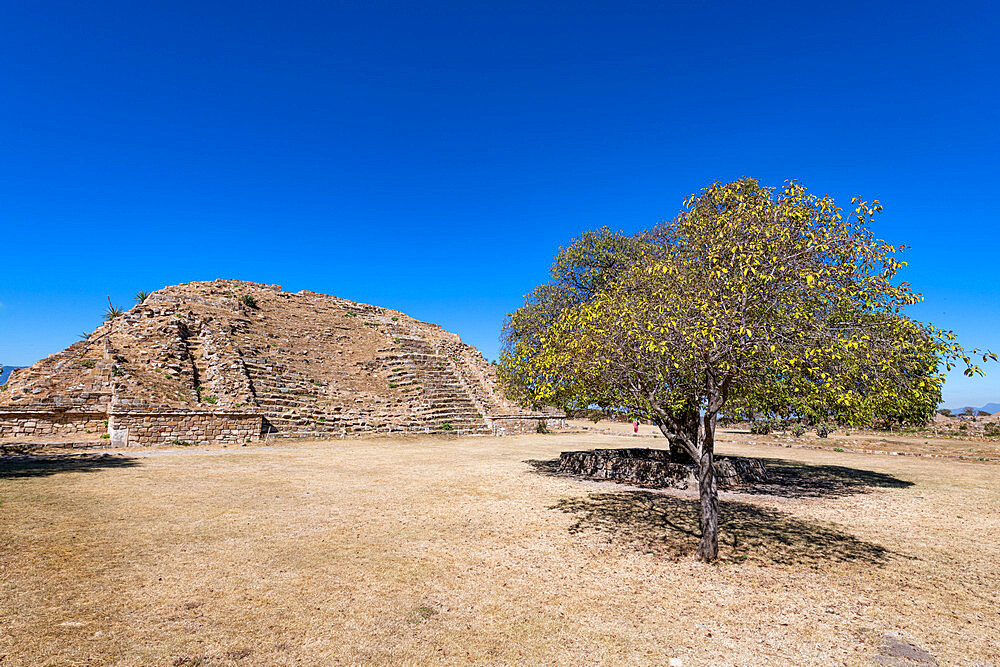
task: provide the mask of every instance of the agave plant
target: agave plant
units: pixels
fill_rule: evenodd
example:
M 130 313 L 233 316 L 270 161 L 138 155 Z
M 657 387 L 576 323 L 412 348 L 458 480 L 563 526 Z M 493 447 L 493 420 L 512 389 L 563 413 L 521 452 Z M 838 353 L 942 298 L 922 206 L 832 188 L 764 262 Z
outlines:
M 137 305 L 142 305 L 151 293 L 144 291 L 138 291 L 135 296 L 135 301 Z
M 110 296 L 108 296 L 108 307 L 105 312 L 103 318 L 105 322 L 111 321 L 119 317 L 124 313 L 123 309 L 119 308 L 111 303 Z

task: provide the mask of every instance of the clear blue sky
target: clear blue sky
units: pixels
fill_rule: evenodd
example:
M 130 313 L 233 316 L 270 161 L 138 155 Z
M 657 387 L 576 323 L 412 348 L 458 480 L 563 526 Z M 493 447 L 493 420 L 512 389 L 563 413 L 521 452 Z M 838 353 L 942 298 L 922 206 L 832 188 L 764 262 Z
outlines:
M 998 76 L 998 10 L 988 3 L 636 3 L 620 1 L 603 3 L 159 2 L 6 2 L 0 27 L 0 363 L 28 364 L 69 344 L 98 322 L 106 294 L 125 305 L 134 293 L 184 281 L 231 277 L 319 291 L 398 309 L 445 326 L 495 359 L 501 318 L 543 279 L 558 245 L 600 224 L 631 231 L 676 214 L 684 197 L 712 181 L 749 175 L 776 186 L 789 177 L 848 202 L 853 194 L 881 198 L 886 210 L 875 231 L 892 242 L 912 245 L 906 277 L 928 298 L 913 314 L 958 331 L 964 343 L 1000 349 L 1000 291 L 997 286 Z M 954 406 L 1000 400 L 1000 366 L 984 381 L 949 380 L 945 400 Z

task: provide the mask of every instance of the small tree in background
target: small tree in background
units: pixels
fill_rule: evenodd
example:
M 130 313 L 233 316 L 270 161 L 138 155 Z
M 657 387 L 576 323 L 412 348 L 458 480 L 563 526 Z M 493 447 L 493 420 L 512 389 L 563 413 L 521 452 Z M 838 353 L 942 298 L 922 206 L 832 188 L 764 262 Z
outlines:
M 724 407 L 781 413 L 812 411 L 817 417 L 830 415 L 846 423 L 860 423 L 925 406 L 931 415 L 944 378 L 938 366 L 964 362 L 967 374 L 982 373 L 951 333 L 907 318 L 902 311 L 921 298 L 894 277 L 903 263 L 894 258 L 897 248 L 874 238 L 868 227 L 881 204 L 856 201 L 853 213 L 846 218 L 831 198 L 808 194 L 802 185 L 790 181 L 779 191 L 761 186 L 751 178 L 724 184 L 715 183 L 689 199 L 678 218 L 632 236 L 602 230 L 588 233 L 557 255 L 550 282 L 536 289 L 505 323 L 500 375 L 510 393 L 532 404 L 617 406 L 656 423 L 671 445 L 698 464 L 702 536 L 697 556 L 712 561 L 718 554 L 718 498 L 714 467 L 714 441 L 718 415 Z

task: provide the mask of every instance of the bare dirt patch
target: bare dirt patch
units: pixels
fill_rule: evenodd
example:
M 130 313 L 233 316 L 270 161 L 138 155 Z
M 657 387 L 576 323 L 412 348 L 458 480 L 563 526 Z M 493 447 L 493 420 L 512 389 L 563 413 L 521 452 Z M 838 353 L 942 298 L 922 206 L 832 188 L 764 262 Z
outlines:
M 781 479 L 757 488 L 723 494 L 722 563 L 706 567 L 688 556 L 697 544 L 694 493 L 651 491 L 543 474 L 527 461 L 553 461 L 564 450 L 620 446 L 620 437 L 578 434 L 500 438 L 413 438 L 284 443 L 276 447 L 190 449 L 4 457 L 0 471 L 0 663 L 7 665 L 73 664 L 188 665 L 379 663 L 593 663 L 664 664 L 673 656 L 685 664 L 890 664 L 889 659 L 972 665 L 1000 661 L 995 625 L 1000 585 L 1000 499 L 995 465 L 724 443 L 723 454 L 766 457 Z

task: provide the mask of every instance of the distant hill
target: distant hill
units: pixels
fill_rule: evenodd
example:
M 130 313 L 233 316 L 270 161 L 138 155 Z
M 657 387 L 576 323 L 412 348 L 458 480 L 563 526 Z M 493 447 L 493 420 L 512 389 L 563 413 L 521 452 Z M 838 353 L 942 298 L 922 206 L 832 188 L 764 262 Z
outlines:
M 970 410 L 985 412 L 991 415 L 1000 412 L 1000 403 L 992 402 L 980 407 L 966 406 L 955 408 L 950 408 L 952 415 L 959 415 L 967 412 Z

